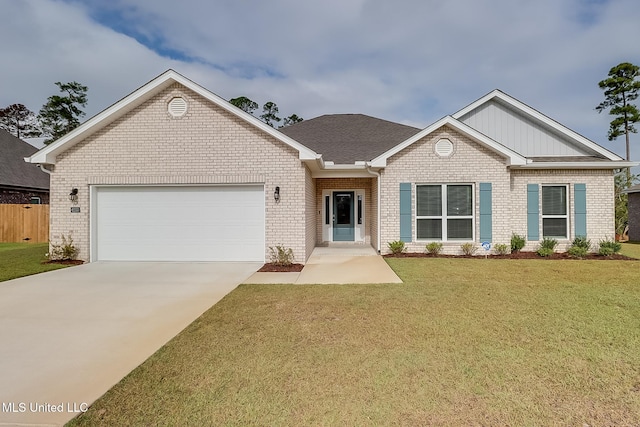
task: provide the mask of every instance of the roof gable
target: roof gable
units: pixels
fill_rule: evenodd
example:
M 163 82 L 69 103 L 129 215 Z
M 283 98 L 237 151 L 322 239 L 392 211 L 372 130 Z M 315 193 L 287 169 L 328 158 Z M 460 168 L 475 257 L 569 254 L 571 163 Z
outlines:
M 28 164 L 23 161 L 24 157 L 31 155 L 38 150 L 26 142 L 16 137 L 7 131 L 0 129 L 0 186 L 18 187 L 28 189 L 49 189 L 49 176 L 34 165 Z
M 230 104 L 225 100 L 173 70 L 168 70 L 127 96 L 85 122 L 77 128 L 31 156 L 25 160 L 32 163 L 47 164 L 55 164 L 57 156 L 94 133 L 98 131 L 143 103 L 173 84 L 178 83 L 195 92 L 214 104 L 229 112 L 298 151 L 300 160 L 314 160 L 319 157 L 315 152 L 273 128 L 251 115 Z
M 466 136 L 477 143 L 495 152 L 505 159 L 507 165 L 524 165 L 528 162 L 524 157 L 509 148 L 502 145 L 483 134 L 450 116 L 446 116 L 406 140 L 400 144 L 382 154 L 371 161 L 371 166 L 376 167 L 385 167 L 389 158 L 430 134 L 443 126 L 449 126 Z
M 282 133 L 291 137 L 320 154 L 325 162 L 332 162 L 336 164 L 353 164 L 363 161 L 369 161 L 395 146 L 420 131 L 420 129 L 361 114 L 335 114 L 331 115 L 325 115 L 280 129 Z
M 498 90 L 494 90 L 451 116 L 526 157 L 577 157 L 588 156 L 617 161 L 623 160 L 619 156 L 548 117 L 518 100 Z

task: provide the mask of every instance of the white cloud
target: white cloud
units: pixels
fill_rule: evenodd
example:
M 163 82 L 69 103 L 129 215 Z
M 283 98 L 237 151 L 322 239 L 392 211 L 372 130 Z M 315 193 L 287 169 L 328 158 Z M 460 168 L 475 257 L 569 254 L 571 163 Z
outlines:
M 290 0 L 255 1 L 217 0 L 208 2 L 196 1 L 136 0 L 90 1 L 30 0 L 15 2 L 4 1 L 0 7 L 0 37 L 13 42 L 3 44 L 3 65 L 0 69 L 0 106 L 19 101 L 36 111 L 56 89 L 52 82 L 76 80 L 89 87 L 89 114 L 97 113 L 166 69 L 173 68 L 225 98 L 244 95 L 260 103 L 275 101 L 284 115 L 296 113 L 306 118 L 337 112 L 359 112 L 423 127 L 446 114 L 452 113 L 497 87 L 575 130 L 622 154 L 622 141 L 612 144 L 605 140 L 609 118 L 593 111 L 603 96 L 597 84 L 613 66 L 622 61 L 640 63 L 638 47 L 640 10 L 634 0 L 544 0 L 533 2 L 524 0 L 333 0 L 313 3 Z M 163 51 L 194 58 L 200 61 L 179 61 L 162 56 Z M 634 158 L 640 159 L 640 137 L 635 136 Z M 135 34 L 152 48 L 125 34 Z

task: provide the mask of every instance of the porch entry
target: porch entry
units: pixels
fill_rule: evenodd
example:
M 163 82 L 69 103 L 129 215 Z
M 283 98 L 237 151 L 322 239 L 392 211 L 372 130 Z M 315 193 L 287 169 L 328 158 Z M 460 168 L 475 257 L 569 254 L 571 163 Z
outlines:
M 364 222 L 364 214 L 365 210 L 364 201 L 364 190 L 348 189 L 344 190 L 327 190 L 323 191 L 323 241 L 328 242 L 364 242 L 365 238 Z

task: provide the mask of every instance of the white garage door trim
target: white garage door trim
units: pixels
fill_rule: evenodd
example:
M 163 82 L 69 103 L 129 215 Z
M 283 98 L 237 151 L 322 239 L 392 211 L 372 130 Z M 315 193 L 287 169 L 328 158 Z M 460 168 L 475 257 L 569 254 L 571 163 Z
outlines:
M 90 261 L 130 260 L 135 261 L 249 261 L 264 262 L 265 252 L 265 206 L 264 185 L 260 184 L 245 185 L 91 185 L 91 217 L 90 224 L 91 246 Z

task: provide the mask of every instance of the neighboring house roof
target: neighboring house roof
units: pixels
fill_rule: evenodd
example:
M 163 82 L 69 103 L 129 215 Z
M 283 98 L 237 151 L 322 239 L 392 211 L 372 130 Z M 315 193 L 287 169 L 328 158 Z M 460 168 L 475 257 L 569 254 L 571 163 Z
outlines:
M 623 191 L 625 193 L 640 193 L 640 184 L 636 185 L 635 185 Z
M 24 157 L 29 156 L 36 152 L 36 148 L 24 141 L 14 136 L 10 133 L 4 130 L 0 129 L 0 187 L 5 188 L 12 188 L 24 190 L 49 190 L 49 175 L 39 169 L 36 165 L 28 164 L 23 161 Z
M 261 121 L 255 117 L 234 106 L 225 100 L 173 70 L 168 70 L 95 116 L 91 118 L 75 129 L 36 153 L 25 161 L 42 164 L 55 164 L 57 155 L 65 151 L 94 133 L 100 130 L 159 93 L 173 84 L 178 83 L 198 94 L 225 110 L 265 132 L 280 141 L 298 151 L 300 160 L 316 160 L 319 156 L 313 151 Z
M 358 161 L 369 161 L 418 133 L 420 129 L 361 114 L 335 114 L 331 115 L 325 115 L 289 126 L 280 129 L 281 132 L 296 140 L 320 154 L 325 162 L 333 162 L 337 164 L 353 164 Z

